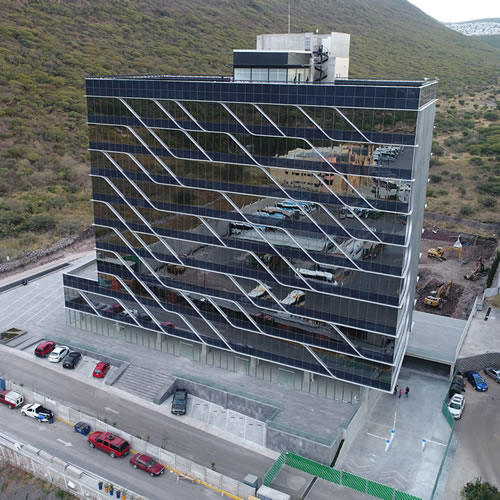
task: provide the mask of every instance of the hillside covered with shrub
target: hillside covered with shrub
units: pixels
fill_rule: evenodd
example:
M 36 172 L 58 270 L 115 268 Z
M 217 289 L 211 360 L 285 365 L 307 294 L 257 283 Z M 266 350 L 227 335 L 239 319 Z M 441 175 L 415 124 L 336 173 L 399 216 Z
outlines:
M 86 75 L 155 73 L 180 74 L 230 74 L 233 48 L 254 48 L 256 35 L 260 33 L 283 32 L 287 30 L 287 4 L 281 0 L 109 0 L 102 2 L 87 0 L 0 0 L 0 172 L 0 261 L 63 236 L 74 233 L 91 222 L 87 143 L 84 79 Z M 442 92 L 451 96 L 460 88 L 482 88 L 494 81 L 500 66 L 500 50 L 448 29 L 404 0 L 295 0 L 291 3 L 292 31 L 339 31 L 351 33 L 351 77 L 389 78 L 440 77 Z

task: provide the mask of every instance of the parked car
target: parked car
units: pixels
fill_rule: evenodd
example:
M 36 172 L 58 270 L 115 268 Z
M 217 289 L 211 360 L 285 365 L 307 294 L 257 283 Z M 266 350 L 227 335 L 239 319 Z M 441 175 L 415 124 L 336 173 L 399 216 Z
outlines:
M 471 384 L 475 389 L 475 390 L 484 392 L 488 390 L 488 388 L 487 384 L 477 371 L 466 371 L 465 376 Z
M 36 419 L 40 422 L 47 421 L 51 420 L 54 416 L 52 411 L 44 407 L 40 404 L 26 404 L 21 410 L 22 415 L 31 417 Z
M 93 377 L 98 378 L 104 378 L 106 374 L 109 370 L 110 368 L 110 364 L 105 362 L 98 362 L 95 367 L 93 373 Z
M 164 328 L 168 328 L 173 329 L 175 328 L 175 324 L 171 322 L 162 322 L 161 325 Z
M 135 454 L 130 458 L 130 462 L 134 468 L 138 468 L 147 472 L 153 477 L 158 476 L 164 473 L 165 467 L 155 460 L 149 456 L 144 454 Z
M 103 312 L 115 315 L 120 313 L 125 310 L 124 309 L 122 305 L 118 303 L 116 303 L 103 310 Z
M 63 368 L 69 369 L 73 369 L 75 368 L 82 357 L 82 353 L 75 351 L 73 351 L 68 354 L 64 360 L 63 364 Z
M 491 367 L 488 367 L 484 369 L 484 373 L 489 376 L 493 379 L 498 383 L 500 383 L 500 369 L 496 369 Z
M 128 454 L 130 450 L 130 446 L 127 441 L 120 437 L 107 432 L 95 431 L 88 436 L 88 443 L 91 448 L 97 448 L 109 454 L 113 458 L 120 457 Z
M 448 409 L 453 418 L 457 420 L 461 418 L 463 411 L 465 403 L 465 397 L 460 394 L 454 394 L 448 403 Z
M 183 389 L 177 389 L 175 392 L 172 400 L 171 413 L 175 415 L 182 415 L 186 413 L 187 401 L 187 391 Z
M 59 362 L 67 356 L 69 352 L 69 348 L 66 346 L 58 346 L 49 354 L 48 358 L 49 362 L 59 363 Z
M 54 349 L 56 347 L 56 343 L 52 341 L 42 341 L 35 349 L 34 354 L 38 357 L 45 357 L 49 355 Z
M 17 408 L 22 405 L 23 405 L 24 401 L 24 397 L 19 393 L 14 391 L 6 390 L 0 390 L 0 403 L 7 405 L 9 409 L 13 409 Z

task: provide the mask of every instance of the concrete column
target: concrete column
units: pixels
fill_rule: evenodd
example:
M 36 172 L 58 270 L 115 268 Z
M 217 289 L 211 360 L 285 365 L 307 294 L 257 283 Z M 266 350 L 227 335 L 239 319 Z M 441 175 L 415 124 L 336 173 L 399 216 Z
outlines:
M 161 351 L 162 349 L 161 345 L 163 340 L 163 335 L 161 332 L 157 332 L 156 334 L 155 349 Z
M 206 365 L 207 359 L 207 345 L 205 344 L 201 344 L 200 362 L 205 363 Z
M 256 377 L 257 368 L 259 361 L 257 358 L 251 357 L 250 358 L 249 375 L 255 377 Z
M 303 374 L 303 385 L 302 390 L 307 391 L 309 391 L 311 379 L 311 373 L 304 371 Z

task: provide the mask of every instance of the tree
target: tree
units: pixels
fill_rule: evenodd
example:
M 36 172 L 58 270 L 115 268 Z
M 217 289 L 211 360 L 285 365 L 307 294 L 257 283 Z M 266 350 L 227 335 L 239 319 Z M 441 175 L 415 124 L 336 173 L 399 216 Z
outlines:
M 494 486 L 487 482 L 482 482 L 481 478 L 476 478 L 475 480 L 467 483 L 464 487 L 461 492 L 461 498 L 464 500 L 500 500 L 500 492 L 497 487 Z

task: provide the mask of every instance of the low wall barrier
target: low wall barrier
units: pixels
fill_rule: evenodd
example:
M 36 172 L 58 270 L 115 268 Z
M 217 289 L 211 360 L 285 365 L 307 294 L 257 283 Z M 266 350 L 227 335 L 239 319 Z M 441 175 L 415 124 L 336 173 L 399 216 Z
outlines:
M 22 393 L 27 401 L 41 404 L 54 412 L 57 419 L 72 424 L 82 421 L 90 424 L 92 430 L 99 430 L 116 434 L 129 442 L 132 450 L 138 453 L 145 453 L 158 459 L 165 467 L 186 479 L 192 480 L 231 498 L 238 499 L 245 499 L 255 494 L 255 489 L 241 482 L 221 474 L 215 470 L 216 464 L 209 468 L 202 466 L 183 457 L 167 450 L 165 446 L 158 446 L 149 442 L 140 436 L 135 436 L 116 427 L 106 421 L 60 403 L 49 397 L 6 380 L 6 388 Z

